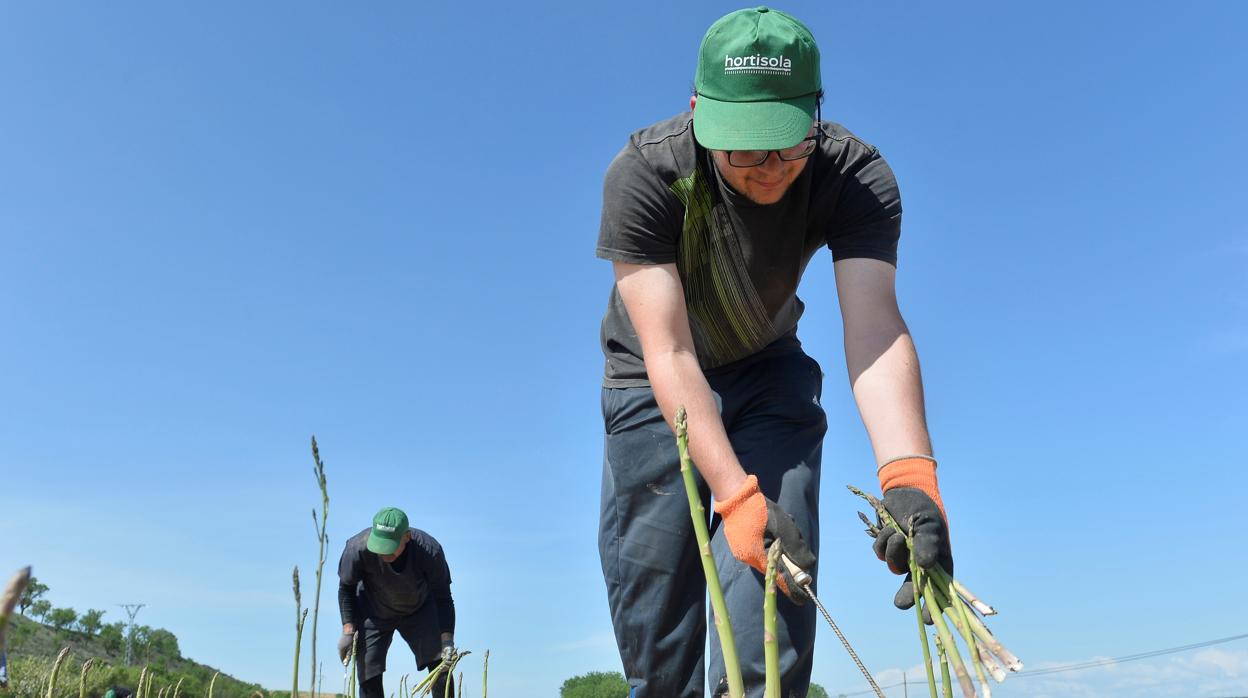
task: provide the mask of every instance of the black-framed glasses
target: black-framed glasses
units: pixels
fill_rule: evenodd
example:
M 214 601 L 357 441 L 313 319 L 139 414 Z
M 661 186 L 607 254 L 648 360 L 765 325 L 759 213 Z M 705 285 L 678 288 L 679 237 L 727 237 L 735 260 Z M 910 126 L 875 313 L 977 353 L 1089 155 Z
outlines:
M 788 148 L 773 150 L 735 150 L 725 151 L 730 165 L 737 168 L 747 168 L 761 165 L 766 162 L 773 151 L 781 161 L 793 161 L 802 159 L 811 155 L 817 147 L 822 135 L 822 130 L 818 125 L 821 120 L 821 104 L 817 104 L 816 122 L 814 126 L 815 134 L 804 139 L 795 145 Z
M 762 165 L 774 151 L 781 161 L 793 161 L 805 158 L 812 154 L 817 146 L 820 135 L 818 131 L 816 135 L 808 137 L 792 147 L 775 150 L 742 150 L 726 151 L 730 165 L 737 168 L 747 168 Z

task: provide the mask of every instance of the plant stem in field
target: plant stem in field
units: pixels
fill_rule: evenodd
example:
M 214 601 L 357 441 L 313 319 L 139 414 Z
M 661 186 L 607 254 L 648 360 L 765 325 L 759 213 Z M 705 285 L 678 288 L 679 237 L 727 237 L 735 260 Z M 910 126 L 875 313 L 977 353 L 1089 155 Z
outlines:
M 769 547 L 765 580 L 764 611 L 764 649 L 766 674 L 764 698 L 780 698 L 780 681 L 779 650 L 777 632 L 776 583 L 777 565 L 781 552 L 781 543 L 777 540 Z
M 46 693 L 46 698 L 53 698 L 54 690 L 60 668 L 70 651 L 70 647 L 64 647 L 58 654 L 53 664 L 50 675 Z
M 294 566 L 292 577 L 293 590 L 296 602 L 296 638 L 291 698 L 298 698 L 298 686 L 299 660 L 302 632 L 307 615 L 307 609 L 302 609 L 300 584 L 298 567 Z
M 319 455 L 319 449 L 314 435 L 311 440 L 311 445 L 314 462 L 314 471 L 322 498 L 322 509 L 317 531 L 319 556 L 316 572 L 316 590 L 312 618 L 311 643 L 311 681 L 310 688 L 311 698 L 316 698 L 318 692 L 322 688 L 317 679 L 317 631 L 319 619 L 319 604 L 321 593 L 322 576 L 328 543 L 326 530 L 329 500 L 324 465 Z M 318 523 L 318 519 L 315 508 L 313 511 L 314 528 Z
M 14 608 L 18 603 L 31 577 L 31 567 L 27 566 L 15 573 L 0 596 L 0 652 L 5 648 L 4 638 L 7 625 Z
M 930 577 L 927 577 L 922 585 L 923 595 L 930 611 L 936 609 L 930 614 L 935 624 L 940 637 L 947 647 L 947 654 L 951 656 L 954 672 L 957 677 L 965 698 L 974 698 L 976 693 L 951 633 L 945 623 L 939 606 L 936 600 Z
M 953 698 L 952 683 L 946 653 L 940 638 L 937 634 L 935 641 L 938 651 L 940 665 L 942 685 L 942 694 L 943 698 Z
M 952 579 L 945 576 L 948 580 L 946 587 L 946 591 L 951 600 L 949 605 L 952 609 L 945 609 L 955 621 L 955 625 L 964 625 L 968 629 L 962 633 L 970 655 L 973 667 L 985 698 L 991 698 L 991 688 L 986 678 L 973 632 L 969 630 L 969 620 L 967 616 L 971 614 L 963 600 L 957 595 Z
M 178 698 L 180 691 L 180 687 L 183 681 L 183 678 L 179 678 L 173 690 L 172 694 L 173 698 Z
M 979 642 L 980 647 L 985 647 L 1000 660 L 1001 664 L 1010 671 L 1015 672 L 1020 671 L 1023 667 L 1022 662 L 999 642 L 991 633 L 980 619 L 974 613 L 966 613 L 966 620 L 970 629 Z M 947 601 L 939 589 L 936 589 L 937 596 L 943 601 Z
M 1006 674 L 1004 669 L 987 649 L 981 643 L 977 647 L 981 662 L 985 668 L 997 683 L 1005 682 Z
M 483 689 L 482 698 L 487 698 L 488 694 L 488 670 L 489 650 L 487 649 L 484 656 L 483 677 Z
M 140 674 L 134 694 L 134 698 L 144 698 L 145 693 L 144 690 L 144 686 L 147 676 L 148 670 L 146 666 L 144 666 Z
M 94 662 L 94 658 L 89 658 L 84 663 L 81 669 L 79 691 L 79 698 L 86 698 L 86 682 L 87 676 Z
M 31 567 L 27 566 L 14 574 L 0 595 L 0 689 L 7 688 L 8 684 L 5 649 L 6 645 L 5 639 L 8 623 L 14 609 L 18 604 L 31 578 Z
M 213 693 L 216 680 L 220 672 L 216 672 L 211 679 L 207 694 L 207 698 L 213 698 Z
M 675 421 L 681 471 L 689 503 L 695 535 L 712 605 L 714 620 L 720 639 L 722 652 L 731 698 L 744 698 L 744 687 L 731 622 L 711 550 L 705 510 L 701 502 L 694 476 L 694 467 L 688 451 L 687 413 L 682 405 L 677 411 Z
M 956 591 L 973 607 L 981 614 L 985 616 L 995 615 L 998 612 L 990 605 L 976 597 L 974 594 L 961 583 L 956 580 L 952 580 Z
M 921 605 L 921 599 L 916 595 L 914 601 L 914 607 L 923 653 L 925 672 L 928 684 L 930 698 L 937 698 L 936 691 L 936 686 L 931 657 Z M 909 557 L 909 562 L 911 573 L 911 579 L 915 589 L 918 589 L 922 579 L 918 567 L 914 561 L 912 550 Z M 944 661 L 943 654 L 940 660 Z
M 357 693 L 356 684 L 357 673 L 356 669 L 357 657 L 358 632 L 353 634 L 350 660 L 349 667 L 349 676 L 347 688 L 349 698 L 356 698 Z

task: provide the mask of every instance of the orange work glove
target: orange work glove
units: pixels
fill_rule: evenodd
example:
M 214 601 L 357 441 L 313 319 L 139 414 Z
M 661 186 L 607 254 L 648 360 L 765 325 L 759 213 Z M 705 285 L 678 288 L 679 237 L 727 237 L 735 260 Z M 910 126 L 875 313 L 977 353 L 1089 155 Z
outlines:
M 947 519 L 937 484 L 935 459 L 924 456 L 909 456 L 887 462 L 879 469 L 879 474 L 884 506 L 900 526 L 912 528 L 915 563 L 922 568 L 930 568 L 938 563 L 951 577 L 954 569 L 948 532 Z M 890 526 L 883 526 L 872 547 L 879 559 L 886 562 L 893 573 L 907 575 L 895 597 L 894 602 L 899 609 L 910 609 L 915 603 L 915 594 L 909 570 L 909 555 L 904 536 Z M 925 613 L 925 621 L 931 622 Z
M 792 517 L 775 503 L 761 494 L 756 476 L 749 475 L 744 485 L 728 499 L 714 504 L 714 509 L 722 518 L 726 540 L 734 557 L 761 573 L 766 573 L 767 551 L 773 541 L 780 540 L 782 551 L 801 570 L 813 570 L 816 559 L 804 541 Z M 782 563 L 778 568 L 777 585 L 797 606 L 808 602 L 808 596 L 792 577 Z

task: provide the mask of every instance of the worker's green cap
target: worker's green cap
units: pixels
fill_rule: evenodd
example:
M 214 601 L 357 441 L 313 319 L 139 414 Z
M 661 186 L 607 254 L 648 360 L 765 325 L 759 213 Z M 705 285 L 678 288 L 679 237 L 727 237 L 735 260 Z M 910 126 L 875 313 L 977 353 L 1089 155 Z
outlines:
M 103 698 L 116 698 L 116 691 L 112 688 L 110 688 L 104 693 Z
M 374 516 L 372 529 L 367 541 L 366 546 L 369 551 L 382 555 L 392 555 L 398 547 L 403 536 L 409 529 L 408 516 L 398 508 L 388 507 L 382 509 Z
M 712 25 L 702 40 L 695 79 L 697 100 L 693 115 L 696 140 L 705 148 L 716 150 L 774 150 L 794 146 L 806 136 L 816 111 L 817 95 L 821 87 L 819 51 L 809 30 L 799 21 L 788 14 L 764 7 L 736 11 L 721 18 Z

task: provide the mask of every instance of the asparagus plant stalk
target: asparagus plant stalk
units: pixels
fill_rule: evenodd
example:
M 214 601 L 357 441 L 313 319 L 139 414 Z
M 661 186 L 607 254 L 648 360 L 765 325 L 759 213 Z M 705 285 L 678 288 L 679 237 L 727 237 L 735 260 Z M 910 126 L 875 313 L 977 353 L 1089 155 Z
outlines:
M 311 440 L 311 445 L 314 462 L 314 473 L 321 493 L 322 503 L 321 515 L 318 520 L 317 512 L 313 508 L 312 515 L 318 538 L 319 556 L 316 572 L 316 590 L 312 615 L 311 644 L 311 679 L 310 692 L 312 698 L 316 698 L 320 686 L 316 676 L 317 660 L 317 633 L 323 569 L 325 563 L 328 540 L 326 530 L 328 510 L 328 501 L 327 484 L 324 467 L 314 435 Z
M 927 578 L 922 585 L 922 592 L 926 603 L 929 609 L 935 609 L 930 614 L 935 624 L 940 637 L 947 647 L 953 648 L 957 647 L 940 611 L 930 579 Z M 975 698 L 976 694 L 973 684 L 959 653 L 955 650 L 951 650 L 950 654 L 953 671 L 959 682 L 963 695 L 967 698 Z
M 980 600 L 938 565 L 926 570 L 920 570 L 914 563 L 911 551 L 911 578 L 916 590 L 916 613 L 920 603 L 925 605 L 937 628 L 942 659 L 952 653 L 951 661 L 964 695 L 975 696 L 974 688 L 951 633 L 943 618 L 945 614 L 963 637 L 971 657 L 971 662 L 985 698 L 991 698 L 991 689 L 984 672 L 986 672 L 999 682 L 1004 679 L 1004 671 L 991 656 L 995 654 L 1010 671 L 1020 671 L 1023 665 L 995 639 L 972 610 L 970 605 L 986 614 L 995 614 L 995 609 Z M 907 546 L 913 551 L 913 532 L 899 526 L 879 500 L 851 485 L 850 490 L 870 503 L 884 525 L 903 531 Z M 868 524 L 868 535 L 878 536 L 880 530 L 860 513 L 860 517 Z M 924 650 L 927 657 L 926 637 L 924 633 Z
M 86 682 L 87 676 L 94 663 L 94 658 L 88 658 L 83 664 L 80 675 L 79 694 L 79 698 L 86 698 Z
M 963 634 L 964 639 L 971 657 L 973 667 L 985 698 L 991 698 L 991 689 L 986 678 L 973 632 L 969 630 L 969 622 L 967 616 L 971 613 L 958 597 L 951 578 L 946 587 L 948 596 L 953 600 L 950 605 L 954 608 L 954 612 L 951 616 L 955 621 L 955 626 L 960 619 L 960 624 L 968 628 Z
M 299 660 L 302 632 L 308 611 L 301 606 L 301 593 L 298 567 L 294 566 L 292 577 L 292 583 L 296 604 L 296 638 L 291 698 L 298 698 L 298 688 Z
M 780 680 L 779 651 L 777 630 L 776 583 L 777 565 L 781 552 L 780 541 L 773 542 L 768 551 L 765 579 L 764 612 L 764 653 L 766 673 L 764 698 L 780 698 Z
M 970 630 L 978 641 L 977 645 L 981 648 L 985 648 L 999 659 L 1000 663 L 1013 672 L 1021 671 L 1023 664 L 993 636 L 980 619 L 973 613 L 967 613 L 965 620 Z M 938 587 L 936 590 L 938 601 L 947 604 L 949 603 Z M 997 680 L 1003 680 L 1004 674 L 1002 674 L 1002 678 Z
M 58 654 L 54 661 L 51 671 L 46 692 L 46 698 L 53 698 L 57 678 L 62 664 L 70 652 L 70 647 L 64 647 Z
M 184 678 L 179 678 L 173 690 L 172 694 L 173 698 L 179 698 L 180 688 L 182 684 Z M 291 698 L 297 698 L 296 696 Z
M 979 599 L 957 580 L 953 580 L 954 587 L 958 594 L 959 594 L 981 614 L 985 616 L 992 616 L 998 612 L 992 606 L 984 602 Z
M 952 684 L 947 657 L 943 644 L 937 634 L 935 641 L 938 650 L 941 674 L 942 694 L 942 698 L 953 698 Z
M 487 649 L 484 656 L 483 677 L 483 689 L 482 698 L 487 698 L 488 692 L 488 670 L 489 650 Z
M 687 412 L 682 405 L 677 411 L 675 421 L 677 441 L 680 459 L 680 467 L 689 503 L 691 516 L 700 557 L 706 578 L 713 611 L 714 622 L 719 636 L 731 698 L 744 698 L 744 687 L 731 622 L 711 551 L 705 508 L 702 504 L 694 477 L 693 464 L 688 451 Z
M 218 677 L 220 672 L 219 671 L 214 673 L 209 685 L 207 694 L 207 698 L 213 698 L 213 694 L 215 685 L 215 682 Z
M 6 586 L 0 597 L 0 688 L 6 688 L 8 684 L 5 648 L 5 638 L 8 621 L 24 592 L 31 578 L 31 568 L 28 566 L 15 573 Z
M 914 607 L 924 658 L 924 667 L 928 684 L 930 698 L 937 698 L 935 680 L 933 672 L 932 662 L 922 610 L 916 598 Z M 920 571 L 914 560 L 912 551 L 909 556 L 909 562 L 912 578 L 912 583 L 917 584 L 920 577 Z M 943 653 L 941 653 L 942 670 L 947 670 Z M 938 651 L 940 646 L 937 639 Z
M 357 657 L 358 633 L 353 634 L 349 669 L 348 698 L 356 698 L 357 694 Z
M 134 694 L 134 698 L 144 698 L 145 691 L 144 690 L 144 686 L 147 679 L 148 671 L 147 667 L 145 665 L 141 671 Z

